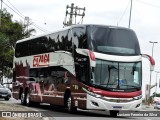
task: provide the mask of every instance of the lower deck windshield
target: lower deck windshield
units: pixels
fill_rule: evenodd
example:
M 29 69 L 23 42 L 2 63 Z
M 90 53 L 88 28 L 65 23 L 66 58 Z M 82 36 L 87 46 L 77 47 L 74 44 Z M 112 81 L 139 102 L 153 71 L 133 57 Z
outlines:
M 113 62 L 97 59 L 96 60 L 96 66 L 93 70 L 92 68 L 92 74 L 91 85 L 92 85 L 99 88 L 103 89 L 107 89 L 113 91 L 136 91 L 141 89 L 142 80 L 141 71 L 141 62 L 128 63 L 120 62 Z

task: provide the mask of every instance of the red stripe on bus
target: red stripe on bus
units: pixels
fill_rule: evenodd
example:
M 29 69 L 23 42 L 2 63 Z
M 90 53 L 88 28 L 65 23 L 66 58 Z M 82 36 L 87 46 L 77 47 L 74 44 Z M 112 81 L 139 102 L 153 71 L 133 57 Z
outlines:
M 93 92 L 100 95 L 108 97 L 122 98 L 131 98 L 142 95 L 142 91 L 141 90 L 133 92 L 125 92 L 119 91 L 115 92 L 111 91 L 106 91 L 94 88 L 92 88 L 92 92 Z

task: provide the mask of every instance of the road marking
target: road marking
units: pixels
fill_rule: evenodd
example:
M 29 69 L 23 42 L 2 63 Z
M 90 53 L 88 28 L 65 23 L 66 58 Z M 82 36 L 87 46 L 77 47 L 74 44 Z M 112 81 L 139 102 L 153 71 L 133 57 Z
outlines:
M 143 119 L 150 120 L 152 119 L 145 118 Z

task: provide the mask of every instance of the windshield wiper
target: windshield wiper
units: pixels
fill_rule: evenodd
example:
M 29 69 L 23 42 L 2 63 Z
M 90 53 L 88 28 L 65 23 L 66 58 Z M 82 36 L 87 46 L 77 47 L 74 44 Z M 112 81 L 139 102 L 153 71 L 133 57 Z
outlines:
M 120 88 L 124 86 L 125 86 L 130 89 L 134 88 L 132 89 L 136 89 L 139 90 L 140 88 L 140 87 L 132 85 L 119 85 Z M 110 85 L 117 85 L 118 88 L 118 85 L 116 84 L 99 84 L 102 85 L 106 85 L 106 87 Z M 132 87 L 132 88 L 131 88 L 131 87 Z
M 92 86 L 100 88 L 105 88 L 105 90 L 107 86 L 108 85 L 116 85 L 114 84 L 95 84 L 91 84 Z M 104 85 L 105 85 L 106 85 L 105 87 Z
M 98 84 L 101 85 L 107 85 L 105 86 L 112 85 L 118 85 L 116 84 Z

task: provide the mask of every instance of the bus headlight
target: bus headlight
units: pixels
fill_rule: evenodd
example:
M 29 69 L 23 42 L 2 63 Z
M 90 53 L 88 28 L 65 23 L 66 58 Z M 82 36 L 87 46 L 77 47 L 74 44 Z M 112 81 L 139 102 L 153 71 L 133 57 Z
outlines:
M 101 98 L 102 96 L 93 92 L 87 92 L 88 94 L 92 96 L 97 98 Z
M 84 88 L 82 88 L 86 93 L 92 96 L 97 98 L 101 98 L 102 96 L 93 92 L 88 90 Z
M 142 98 L 142 95 L 138 96 L 132 98 L 135 100 L 138 100 Z

